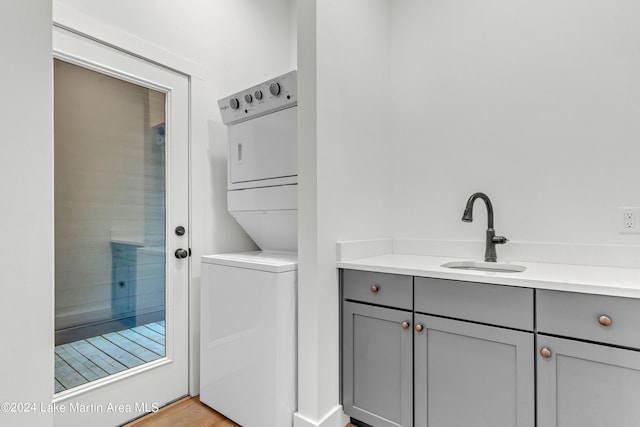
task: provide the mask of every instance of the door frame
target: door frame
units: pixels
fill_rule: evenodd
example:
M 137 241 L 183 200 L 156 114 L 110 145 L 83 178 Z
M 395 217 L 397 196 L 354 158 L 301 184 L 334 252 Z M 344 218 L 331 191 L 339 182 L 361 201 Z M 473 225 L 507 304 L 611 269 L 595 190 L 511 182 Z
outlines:
M 199 260 L 205 249 L 205 241 L 190 231 L 204 229 L 206 218 L 198 213 L 198 209 L 194 209 L 193 188 L 192 177 L 196 166 L 193 162 L 193 140 L 207 141 L 208 137 L 205 90 L 205 68 L 200 64 L 165 49 L 140 37 L 111 26 L 62 3 L 58 0 L 53 0 L 53 26 L 72 32 L 144 60 L 185 75 L 189 80 L 189 192 L 188 244 L 192 251 L 192 256 L 188 258 L 189 277 L 188 281 L 189 297 L 189 395 L 194 396 L 199 395 L 199 342 L 200 320 L 199 281 L 193 278 L 200 278 L 200 263 L 192 260 Z
M 159 359 L 56 394 L 53 399 L 53 405 L 64 409 L 59 412 L 79 413 L 91 412 L 93 408 L 104 415 L 111 414 L 102 420 L 108 423 L 123 422 L 148 412 L 155 411 L 160 406 L 187 394 L 189 387 L 189 320 L 190 260 L 177 260 L 171 255 L 177 246 L 188 247 L 190 236 L 190 160 L 189 137 L 190 122 L 189 105 L 189 77 L 127 53 L 63 28 L 53 28 L 53 57 L 60 60 L 109 76 L 166 93 L 167 105 L 171 107 L 166 113 L 169 136 L 175 138 L 167 147 L 165 168 L 167 172 L 165 231 L 166 235 L 165 252 L 165 317 L 167 326 L 165 356 Z M 185 225 L 188 231 L 186 238 L 174 235 L 173 228 L 177 225 Z M 60 413 L 60 422 L 72 422 Z M 83 422 L 87 420 L 75 418 L 72 423 Z

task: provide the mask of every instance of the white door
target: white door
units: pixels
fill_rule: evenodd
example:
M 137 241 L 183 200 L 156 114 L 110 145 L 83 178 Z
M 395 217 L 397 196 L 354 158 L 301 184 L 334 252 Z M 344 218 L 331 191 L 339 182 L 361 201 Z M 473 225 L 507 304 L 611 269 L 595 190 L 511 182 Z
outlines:
M 56 319 L 56 366 L 54 403 L 50 408 L 56 426 L 116 426 L 151 411 L 188 393 L 188 274 L 189 269 L 188 184 L 188 159 L 189 81 L 186 76 L 62 29 L 53 28 L 55 125 Z

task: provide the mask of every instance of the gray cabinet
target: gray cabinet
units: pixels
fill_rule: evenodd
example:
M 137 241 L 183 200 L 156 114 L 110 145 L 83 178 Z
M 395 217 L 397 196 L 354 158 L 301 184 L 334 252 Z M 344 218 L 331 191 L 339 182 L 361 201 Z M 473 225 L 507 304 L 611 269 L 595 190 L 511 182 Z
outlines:
M 439 279 L 415 277 L 414 282 L 415 337 L 414 341 L 415 401 L 415 427 L 444 427 L 463 426 L 486 427 L 535 427 L 535 392 L 533 313 L 534 294 L 532 289 Z
M 413 407 L 412 318 L 412 312 L 351 302 L 343 302 L 343 402 L 345 413 L 358 420 L 377 427 L 411 427 L 413 423 Z
M 638 348 L 640 343 L 638 332 L 640 325 L 640 300 L 627 298 L 542 290 L 537 292 L 538 339 L 537 344 L 537 377 L 538 427 L 598 427 L 602 426 L 637 427 L 640 422 L 640 351 L 621 347 Z
M 407 426 L 424 427 L 639 427 L 640 421 L 640 299 L 627 298 L 505 286 L 449 280 L 347 270 L 342 272 L 342 382 L 344 411 L 354 419 L 375 427 Z
M 534 427 L 534 346 L 532 333 L 512 330 L 431 316 L 416 314 L 415 319 L 415 404 L 415 427 L 446 427 L 463 426 L 486 427 Z
M 533 289 L 442 279 L 415 277 L 415 311 L 438 316 L 442 316 L 522 330 L 532 331 L 534 319 L 533 309 L 534 303 L 534 294 Z
M 536 295 L 537 323 L 538 332 L 590 341 L 640 349 L 640 336 L 638 332 L 640 325 L 640 299 L 546 290 L 538 290 Z
M 359 302 L 398 308 L 408 310 L 412 310 L 413 304 L 413 278 L 410 276 L 406 276 L 391 274 L 349 270 L 343 270 L 343 283 L 347 285 L 343 287 L 343 296 L 345 300 L 350 300 Z
M 533 290 L 417 277 L 345 270 L 342 275 L 342 385 L 344 411 L 354 419 L 375 427 L 407 426 L 426 427 L 484 426 L 489 427 L 533 427 L 535 420 L 535 393 L 533 319 Z M 496 327 L 477 323 L 493 323 Z
M 568 339 L 539 335 L 538 340 L 537 372 L 538 384 L 538 427 L 599 427 L 603 426 L 628 427 L 637 427 L 640 422 L 640 352 Z

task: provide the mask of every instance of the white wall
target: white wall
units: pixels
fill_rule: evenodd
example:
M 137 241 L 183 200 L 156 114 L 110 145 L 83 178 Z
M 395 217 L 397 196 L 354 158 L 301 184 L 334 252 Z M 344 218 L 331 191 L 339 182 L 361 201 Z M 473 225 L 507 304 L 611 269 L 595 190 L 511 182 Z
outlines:
M 389 104 L 387 87 L 389 83 L 388 48 L 388 0 L 327 1 L 304 0 L 298 2 L 299 136 L 299 343 L 298 347 L 299 379 L 299 409 L 294 426 L 344 426 L 339 405 L 339 302 L 337 272 L 335 266 L 337 240 L 365 239 L 378 236 L 387 237 L 391 234 L 391 151 L 388 143 L 389 123 L 386 109 L 380 107 Z
M 569 0 L 534 2 L 495 0 L 480 2 L 423 0 L 343 2 L 299 0 L 300 147 L 300 306 L 309 310 L 300 313 L 300 410 L 297 425 L 319 425 L 336 401 L 337 293 L 334 241 L 385 237 L 483 241 L 486 224 L 485 208 L 479 204 L 473 225 L 460 222 L 465 201 L 474 191 L 488 192 L 494 203 L 497 231 L 517 242 L 602 245 L 574 259 L 612 245 L 640 245 L 640 235 L 618 235 L 618 206 L 640 206 L 636 161 L 640 151 L 640 96 L 640 56 L 634 43 L 640 33 L 634 19 L 640 13 L 640 5 L 622 0 L 611 2 Z M 616 263 L 615 254 L 604 262 Z M 326 425 L 339 425 L 333 418 Z
M 52 423 L 51 415 L 40 411 L 40 404 L 49 405 L 53 392 L 53 219 L 53 184 L 52 110 L 51 5 L 47 0 L 0 1 L 0 50 L 3 64 L 0 70 L 0 92 L 2 96 L 0 111 L 3 138 L 0 159 L 0 195 L 2 202 L 0 221 L 4 226 L 2 247 L 0 251 L 0 267 L 3 296 L 0 300 L 0 323 L 2 327 L 2 345 L 0 402 L 30 402 L 37 405 L 35 413 L 0 413 L 0 424 L 10 426 L 46 426 Z
M 393 132 L 391 138 L 394 154 L 393 235 L 400 238 L 483 240 L 487 212 L 479 201 L 473 225 L 459 221 L 467 198 L 475 191 L 485 191 L 494 203 L 497 232 L 516 242 L 640 245 L 640 236 L 617 234 L 622 221 L 616 209 L 620 206 L 640 206 L 638 159 L 640 155 L 640 55 L 638 51 L 640 3 L 621 0 L 603 1 L 597 0 L 534 1 L 490 0 L 481 2 L 405 0 L 391 3 L 391 84 Z

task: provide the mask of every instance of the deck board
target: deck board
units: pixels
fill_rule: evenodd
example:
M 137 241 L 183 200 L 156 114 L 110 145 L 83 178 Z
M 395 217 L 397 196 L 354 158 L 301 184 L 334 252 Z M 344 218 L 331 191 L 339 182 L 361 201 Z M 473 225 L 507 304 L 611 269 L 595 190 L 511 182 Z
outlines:
M 84 340 L 68 344 L 88 358 L 101 368 L 110 374 L 113 374 L 127 369 L 127 367 L 95 347 L 86 341 Z
M 165 334 L 165 328 L 164 326 L 159 324 L 160 323 L 150 323 L 145 325 L 143 325 L 150 329 L 164 336 Z
M 136 327 L 130 329 L 160 344 L 165 345 L 165 335 L 157 332 L 149 328 L 144 325 Z
M 55 375 L 54 386 L 57 393 L 118 372 L 164 357 L 165 353 L 164 336 L 164 321 L 162 321 L 85 339 L 55 347 Z
M 165 346 L 154 341 L 130 329 L 128 329 L 123 331 L 119 331 L 118 334 L 123 336 L 130 340 L 134 341 L 151 351 L 163 357 L 165 356 Z
M 60 384 L 66 388 L 76 387 L 77 386 L 88 382 L 88 380 L 81 375 L 65 362 L 61 357 L 56 354 L 55 357 L 55 371 L 61 373 L 59 380 Z
M 108 375 L 106 371 L 102 369 L 81 353 L 79 352 L 68 344 L 63 344 L 65 345 L 56 346 L 55 353 L 81 375 L 89 381 L 101 378 Z
M 99 337 L 88 338 L 87 341 L 94 346 L 126 366 L 129 368 L 135 367 L 145 363 L 145 361 L 135 356 L 109 341 L 100 335 Z
M 120 334 L 114 332 L 101 336 L 105 339 L 116 345 L 131 354 L 145 362 L 156 360 L 162 356 L 152 351 Z

